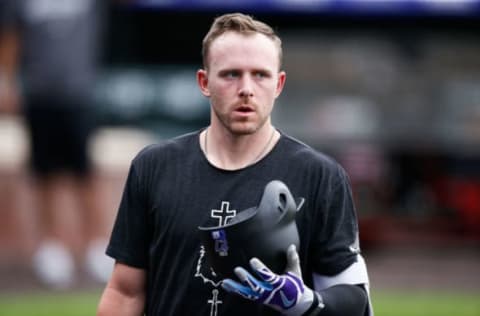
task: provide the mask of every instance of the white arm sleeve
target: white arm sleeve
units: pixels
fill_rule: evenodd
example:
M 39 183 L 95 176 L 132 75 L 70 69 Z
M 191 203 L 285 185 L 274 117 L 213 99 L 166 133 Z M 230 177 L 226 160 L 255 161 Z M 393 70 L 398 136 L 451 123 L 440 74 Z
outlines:
M 369 305 L 369 309 L 368 316 L 373 316 L 373 309 L 371 303 L 370 297 L 369 280 L 367 269 L 365 261 L 359 253 L 357 256 L 357 261 L 341 272 L 333 276 L 319 275 L 321 274 L 314 273 L 313 276 L 314 287 L 315 291 L 321 291 L 326 289 L 332 286 L 340 284 L 360 284 L 364 285 L 368 295 Z

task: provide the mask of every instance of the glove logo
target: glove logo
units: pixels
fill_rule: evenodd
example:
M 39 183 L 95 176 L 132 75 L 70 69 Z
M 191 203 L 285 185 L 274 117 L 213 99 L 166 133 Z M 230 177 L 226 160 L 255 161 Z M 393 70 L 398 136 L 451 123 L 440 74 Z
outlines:
M 288 308 L 292 307 L 295 302 L 295 300 L 294 298 L 290 299 L 287 298 L 283 291 L 284 290 L 280 290 L 280 295 L 284 308 Z

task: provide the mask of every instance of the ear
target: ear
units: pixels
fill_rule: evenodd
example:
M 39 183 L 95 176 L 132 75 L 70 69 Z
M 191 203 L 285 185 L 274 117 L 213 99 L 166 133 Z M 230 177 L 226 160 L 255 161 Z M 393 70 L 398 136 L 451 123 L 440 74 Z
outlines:
M 286 72 L 284 71 L 280 71 L 278 75 L 276 91 L 276 97 L 278 97 L 281 93 L 285 84 L 286 78 Z
M 210 97 L 210 92 L 208 88 L 208 76 L 207 71 L 203 69 L 199 69 L 196 74 L 197 82 L 198 85 L 202 94 L 207 97 Z

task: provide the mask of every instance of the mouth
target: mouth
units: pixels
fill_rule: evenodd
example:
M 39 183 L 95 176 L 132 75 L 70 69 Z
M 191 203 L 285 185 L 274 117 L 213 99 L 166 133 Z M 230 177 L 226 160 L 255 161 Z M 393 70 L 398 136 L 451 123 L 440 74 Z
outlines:
M 235 112 L 237 112 L 247 114 L 253 112 L 254 112 L 254 108 L 249 106 L 240 106 L 236 108 L 235 107 Z

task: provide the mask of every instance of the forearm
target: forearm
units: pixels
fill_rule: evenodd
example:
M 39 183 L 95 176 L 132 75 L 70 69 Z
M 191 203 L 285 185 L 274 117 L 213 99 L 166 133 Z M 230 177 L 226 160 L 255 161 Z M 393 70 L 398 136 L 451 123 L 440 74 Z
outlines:
M 102 295 L 98 309 L 97 316 L 108 316 L 112 315 L 121 316 L 139 316 L 144 315 L 145 297 L 144 293 L 139 293 L 135 295 L 129 295 L 118 290 L 112 287 L 107 286 Z
M 368 303 L 368 297 L 366 291 L 360 286 L 345 284 L 337 285 L 318 292 L 321 302 L 322 307 L 314 306 L 305 313 L 304 316 L 341 316 L 345 315 L 354 316 L 364 316 Z

